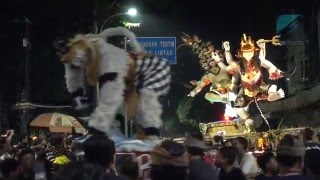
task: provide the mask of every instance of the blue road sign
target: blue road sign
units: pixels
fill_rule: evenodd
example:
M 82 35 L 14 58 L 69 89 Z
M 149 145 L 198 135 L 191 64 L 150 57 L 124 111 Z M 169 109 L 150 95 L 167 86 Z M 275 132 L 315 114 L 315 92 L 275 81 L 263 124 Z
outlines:
M 177 63 L 176 52 L 176 37 L 137 37 L 138 42 L 139 42 L 144 49 L 148 54 L 152 54 L 156 56 L 162 57 L 166 59 L 167 59 L 170 64 L 175 64 Z

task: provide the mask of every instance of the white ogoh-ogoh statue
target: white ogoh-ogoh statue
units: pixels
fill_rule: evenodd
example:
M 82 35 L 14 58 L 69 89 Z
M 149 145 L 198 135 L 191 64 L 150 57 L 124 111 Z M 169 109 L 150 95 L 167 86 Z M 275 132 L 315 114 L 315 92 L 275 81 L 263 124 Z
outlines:
M 88 125 L 110 136 L 121 136 L 122 134 L 119 128 L 120 124 L 115 121 L 115 116 L 119 108 L 125 100 L 129 103 L 137 103 L 136 116 L 139 124 L 143 127 L 143 131 L 146 136 L 159 135 L 159 129 L 162 125 L 161 115 L 162 113 L 162 107 L 158 100 L 159 97 L 167 94 L 169 90 L 171 77 L 170 72 L 170 66 L 166 60 L 159 57 L 143 54 L 142 49 L 136 39 L 135 35 L 127 29 L 122 27 L 110 28 L 99 34 L 77 35 L 69 41 L 65 48 L 60 48 L 59 56 L 62 62 L 65 63 L 65 75 L 67 88 L 73 97 L 75 102 L 75 108 L 80 109 L 86 107 L 85 86 L 86 83 L 94 87 L 99 81 L 100 91 L 97 106 L 91 116 Z M 134 53 L 129 53 L 124 50 L 106 42 L 107 37 L 118 35 L 127 36 L 133 46 Z M 135 102 L 135 95 L 138 95 L 138 102 Z
M 260 47 L 260 51 L 256 48 L 252 39 L 244 34 L 243 38 L 241 40 L 241 44 L 239 58 L 238 62 L 233 61 L 232 54 L 231 56 L 229 42 L 224 42 L 225 56 L 228 64 L 227 71 L 231 71 L 239 74 L 241 82 L 240 81 L 241 88 L 235 103 L 235 108 L 239 116 L 246 121 L 246 126 L 252 126 L 254 121 L 250 118 L 248 110 L 250 103 L 259 100 L 275 101 L 281 99 L 285 97 L 285 93 L 282 89 L 278 89 L 276 85 L 272 84 L 268 84 L 264 83 L 261 70 L 262 67 L 267 69 L 269 73 L 269 79 L 275 80 L 283 77 L 284 73 L 275 66 L 269 61 L 265 57 L 265 40 L 261 40 L 257 41 L 258 46 Z

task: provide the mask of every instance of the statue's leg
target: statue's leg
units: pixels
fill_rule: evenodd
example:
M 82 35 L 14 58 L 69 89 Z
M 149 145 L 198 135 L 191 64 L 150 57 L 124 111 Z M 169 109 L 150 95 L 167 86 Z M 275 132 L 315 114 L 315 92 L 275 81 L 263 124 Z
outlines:
M 228 103 L 228 99 L 225 97 L 220 96 L 213 92 L 208 92 L 210 93 L 206 93 L 205 98 L 211 103 L 218 102 L 227 104 Z
M 162 122 L 161 118 L 162 110 L 161 104 L 159 102 L 159 95 L 154 90 L 145 88 L 139 91 L 139 99 L 137 111 L 137 120 L 139 124 L 143 127 L 143 131 L 146 136 L 160 136 L 159 128 L 162 126 Z
M 243 108 L 235 108 L 235 110 L 237 114 L 241 119 L 245 121 L 246 132 L 251 132 L 252 128 L 254 128 L 254 120 L 252 119 L 251 118 L 247 109 L 249 107 L 244 108 L 246 107 L 241 107 Z
M 281 99 L 285 97 L 285 93 L 284 93 L 283 89 L 279 88 L 281 89 L 277 90 L 277 86 L 275 85 L 267 86 L 269 85 L 264 85 L 260 88 L 264 91 L 267 91 L 268 92 L 268 96 L 267 100 L 270 101 L 275 101 Z
M 107 135 L 112 136 L 121 136 L 122 134 L 119 127 L 120 127 L 120 123 L 115 121 L 115 116 L 119 108 L 123 103 L 124 98 L 123 97 L 124 88 L 125 88 L 123 80 L 121 78 L 117 78 L 117 79 L 113 81 L 109 81 L 105 82 L 100 90 L 100 94 L 99 101 L 96 108 L 92 114 L 88 125 L 98 130 L 106 133 Z
M 138 73 L 136 79 L 137 87 L 139 98 L 137 110 L 137 119 L 138 123 L 142 126 L 145 137 L 146 135 L 150 140 L 153 137 L 159 138 L 160 134 L 159 128 L 162 126 L 161 113 L 162 115 L 162 107 L 159 101 L 159 97 L 168 93 L 170 86 L 171 75 L 170 72 L 170 66 L 166 60 L 159 58 L 155 57 L 153 58 L 148 58 L 144 60 L 138 61 L 137 68 Z

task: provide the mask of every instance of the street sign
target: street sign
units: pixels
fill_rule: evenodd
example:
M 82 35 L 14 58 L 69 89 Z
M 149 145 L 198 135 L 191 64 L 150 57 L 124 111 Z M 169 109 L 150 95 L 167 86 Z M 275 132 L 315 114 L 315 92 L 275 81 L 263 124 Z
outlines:
M 304 17 L 301 15 L 296 14 L 292 15 L 281 15 L 277 17 L 276 24 L 276 30 L 277 34 L 279 34 L 283 31 L 287 31 L 296 28 L 296 26 L 299 22 L 299 19 L 301 19 Z
M 167 59 L 170 64 L 175 64 L 177 63 L 176 52 L 176 37 L 137 37 L 137 40 L 147 53 Z

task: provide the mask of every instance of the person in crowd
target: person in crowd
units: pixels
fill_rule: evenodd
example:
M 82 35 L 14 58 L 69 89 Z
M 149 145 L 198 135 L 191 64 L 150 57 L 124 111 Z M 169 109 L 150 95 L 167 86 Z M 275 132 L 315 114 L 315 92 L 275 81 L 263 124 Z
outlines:
M 19 178 L 19 179 L 28 180 L 33 180 L 34 178 L 33 163 L 34 165 L 35 157 L 34 152 L 30 149 L 25 149 L 20 152 L 18 159 L 20 161 L 22 169 L 22 172 Z
M 47 171 L 47 175 L 50 180 L 53 174 L 58 168 L 67 163 L 69 163 L 73 160 L 75 160 L 75 158 L 72 153 L 66 150 L 64 146 L 64 141 L 63 136 L 60 135 L 60 134 L 57 134 L 50 136 L 49 142 L 45 157 L 46 157 L 45 166 Z
M 313 180 L 320 180 L 320 152 L 318 151 L 311 151 L 308 153 L 308 157 L 309 159 L 305 165 L 306 166 L 307 174 L 311 176 Z
M 178 180 L 185 180 L 187 176 L 187 172 L 188 160 L 187 153 L 185 149 L 184 145 L 178 143 L 171 140 L 165 140 L 160 144 L 156 146 L 155 146 L 151 152 L 151 160 L 152 158 L 151 170 L 150 174 L 151 180 L 167 180 L 171 179 Z
M 204 158 L 203 156 L 204 161 L 208 163 L 212 166 L 216 167 L 215 164 L 215 157 L 217 150 L 216 150 L 212 148 L 207 148 L 204 152 Z
M 255 177 L 259 172 L 258 166 L 254 157 L 252 154 L 248 153 L 249 143 L 247 139 L 243 137 L 237 137 L 236 140 L 236 148 L 238 149 L 239 157 L 239 162 L 238 160 L 239 166 L 240 168 L 247 177 Z
M 116 159 L 115 150 L 115 145 L 113 141 L 106 136 L 101 134 L 93 134 L 85 140 L 83 144 L 84 156 L 85 161 L 99 165 L 105 169 L 105 177 L 116 180 L 120 180 L 125 179 L 125 178 L 118 176 L 115 167 L 115 157 Z
M 128 161 L 120 167 L 120 175 L 127 177 L 130 180 L 139 180 L 139 167 L 137 162 Z
M 10 153 L 12 149 L 12 148 L 9 141 L 7 141 L 7 139 L 3 137 L 0 137 L 0 161 L 2 161 L 9 158 L 13 158 L 13 157 Z
M 309 154 L 320 153 L 320 144 L 314 141 L 313 136 L 314 138 L 314 131 L 310 128 L 305 128 L 303 131 L 303 141 L 305 146 L 305 150 L 304 165 L 304 172 L 306 175 L 309 163 L 312 159 Z
M 12 130 L 8 130 L 5 135 L 0 137 L 0 161 L 2 161 L 9 158 L 13 158 L 13 156 L 11 154 L 12 149 L 11 142 L 12 138 L 14 135 L 14 131 Z
M 54 176 L 53 180 L 117 180 L 106 176 L 105 169 L 101 166 L 99 164 L 86 162 L 84 161 L 80 161 L 78 162 L 73 162 L 66 165 L 62 168 L 58 170 L 56 174 Z
M 218 152 L 216 156 L 216 163 L 220 168 L 219 176 L 219 180 L 230 180 L 234 179 L 239 180 L 246 180 L 246 178 L 242 171 L 237 167 L 234 165 L 236 161 L 238 153 L 237 149 L 234 147 L 222 147 Z
M 278 173 L 278 164 L 276 160 L 275 154 L 272 152 L 266 152 L 259 156 L 257 157 L 257 161 L 259 166 L 262 171 L 262 174 L 258 175 L 255 179 L 256 180 L 270 180 L 275 177 Z
M 310 177 L 303 175 L 302 176 L 303 164 L 303 160 L 305 153 L 305 148 L 303 142 L 296 138 L 291 135 L 285 135 L 280 141 L 277 147 L 276 153 L 277 155 L 277 159 L 279 167 L 279 171 L 280 173 L 278 177 L 278 180 L 307 180 L 311 179 Z
M 191 137 L 188 137 L 185 142 L 185 145 L 187 150 L 189 162 L 188 171 L 189 172 L 188 176 L 188 180 L 200 180 L 198 179 L 205 180 L 216 180 L 217 178 L 216 171 L 213 167 L 213 166 L 203 160 L 204 156 L 205 145 L 204 141 Z
M 11 158 L 10 158 L 3 160 L 0 164 L 1 175 L 2 175 L 1 179 L 6 180 L 19 180 L 19 175 L 21 172 L 21 168 L 20 164 L 18 160 Z
M 227 139 L 227 140 L 223 142 L 223 146 L 225 147 L 229 147 L 233 146 L 232 141 L 234 139 Z
M 223 141 L 223 137 L 218 135 L 215 135 L 213 138 L 214 143 L 213 146 L 214 149 L 220 149 L 223 145 L 222 146 Z
M 316 138 L 317 136 L 317 141 L 320 142 L 320 132 L 318 134 L 317 132 Z

